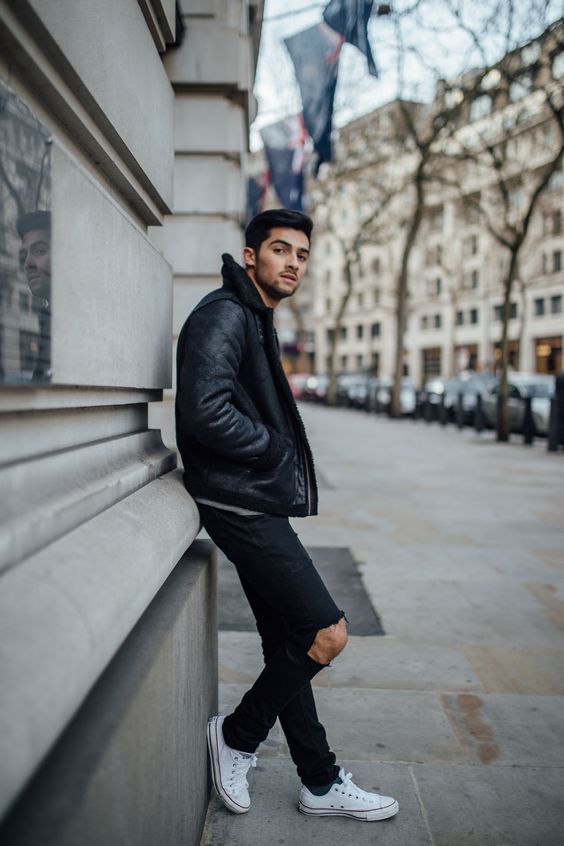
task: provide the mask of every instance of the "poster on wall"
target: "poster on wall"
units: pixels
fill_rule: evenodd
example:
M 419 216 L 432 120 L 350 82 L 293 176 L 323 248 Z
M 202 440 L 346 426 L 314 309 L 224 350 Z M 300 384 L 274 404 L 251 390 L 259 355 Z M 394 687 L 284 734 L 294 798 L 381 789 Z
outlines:
M 51 377 L 51 159 L 52 138 L 48 130 L 14 91 L 0 78 L 0 385 L 18 385 L 48 383 Z

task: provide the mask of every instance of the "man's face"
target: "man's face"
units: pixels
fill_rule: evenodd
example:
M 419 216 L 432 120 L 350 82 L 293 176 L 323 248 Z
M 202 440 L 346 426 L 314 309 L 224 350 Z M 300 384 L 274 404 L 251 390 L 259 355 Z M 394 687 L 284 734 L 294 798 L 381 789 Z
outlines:
M 273 228 L 266 239 L 260 246 L 257 256 L 252 248 L 246 247 L 243 254 L 248 274 L 257 287 L 265 304 L 272 308 L 276 307 L 282 299 L 293 295 L 298 289 L 307 266 L 310 245 L 308 237 L 301 231 L 289 228 Z
M 22 235 L 21 247 L 19 255 L 20 265 L 25 272 L 30 290 L 34 296 L 50 299 L 51 268 L 50 257 L 50 233 L 46 230 L 32 230 Z

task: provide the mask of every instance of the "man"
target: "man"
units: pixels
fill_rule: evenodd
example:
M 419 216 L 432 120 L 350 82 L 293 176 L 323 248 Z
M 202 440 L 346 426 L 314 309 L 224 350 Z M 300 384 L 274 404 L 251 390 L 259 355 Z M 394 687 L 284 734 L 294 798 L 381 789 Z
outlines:
M 231 715 L 211 717 L 207 727 L 213 783 L 224 804 L 235 813 L 246 813 L 250 807 L 247 772 L 256 762 L 255 751 L 279 718 L 302 783 L 298 810 L 311 815 L 343 815 L 366 820 L 384 819 L 398 812 L 396 800 L 361 790 L 335 761 L 317 714 L 310 681 L 343 650 L 347 639 L 345 613 L 336 606 L 287 518 L 317 514 L 317 492 L 313 459 L 302 422 L 281 365 L 272 314 L 282 300 L 297 291 L 308 263 L 312 222 L 305 214 L 284 209 L 262 212 L 247 227 L 243 269 L 227 254 L 223 256 L 223 287 L 204 297 L 187 320 L 179 337 L 177 361 L 178 381 L 176 407 L 177 441 L 184 465 L 186 487 L 198 502 L 202 521 L 211 538 L 234 564 L 255 617 L 266 667 Z
M 38 353 L 32 377 L 34 381 L 43 381 L 48 379 L 50 374 L 51 314 L 51 213 L 47 211 L 36 211 L 22 215 L 17 221 L 16 227 L 21 240 L 19 259 L 20 268 L 25 272 L 29 288 L 34 299 L 34 310 L 38 315 L 39 328 Z

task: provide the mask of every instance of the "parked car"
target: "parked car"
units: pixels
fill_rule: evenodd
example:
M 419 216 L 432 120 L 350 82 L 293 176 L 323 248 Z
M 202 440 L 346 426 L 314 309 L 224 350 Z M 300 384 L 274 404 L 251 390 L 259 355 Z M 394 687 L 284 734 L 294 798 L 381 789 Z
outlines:
M 301 399 L 312 402 L 319 403 L 326 403 L 328 384 L 328 376 L 325 374 L 316 374 L 308 377 L 302 392 Z
M 306 387 L 309 376 L 309 374 L 299 373 L 292 373 L 288 375 L 288 381 L 293 395 L 295 399 L 302 399 L 304 391 Z
M 454 409 L 454 416 L 455 418 L 459 395 L 462 394 L 462 409 L 464 424 L 471 425 L 474 421 L 474 416 L 477 403 L 477 397 L 482 394 L 486 387 L 494 378 L 491 373 L 467 373 L 456 378 L 453 385 L 449 389 L 453 395 L 452 403 L 448 402 Z
M 548 431 L 551 398 L 554 394 L 555 386 L 555 380 L 553 376 L 540 374 L 531 374 L 520 372 L 509 373 L 508 382 L 508 398 L 507 402 L 510 432 L 521 432 L 523 428 L 526 398 L 531 396 L 531 406 L 535 435 L 546 435 Z M 486 422 L 494 429 L 497 424 L 498 401 L 500 381 L 498 377 L 489 382 L 482 394 L 482 405 Z
M 340 407 L 357 408 L 363 408 L 366 402 L 367 392 L 367 376 L 363 374 L 344 373 L 337 376 L 336 385 L 335 404 Z
M 389 377 L 383 377 L 378 379 L 374 379 L 369 383 L 368 406 L 369 410 L 374 411 L 381 411 L 388 413 L 390 408 L 393 383 L 393 379 Z M 413 380 L 409 377 L 402 377 L 400 393 L 400 405 L 402 415 L 413 415 L 416 405 L 416 392 Z

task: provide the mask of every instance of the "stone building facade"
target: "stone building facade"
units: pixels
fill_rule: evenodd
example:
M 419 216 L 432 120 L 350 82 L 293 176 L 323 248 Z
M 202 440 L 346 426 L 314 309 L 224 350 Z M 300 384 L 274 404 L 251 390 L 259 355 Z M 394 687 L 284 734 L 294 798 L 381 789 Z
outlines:
M 195 538 L 200 528 L 197 508 L 183 487 L 172 444 L 173 338 L 194 301 L 218 280 L 220 251 L 239 249 L 245 202 L 243 175 L 263 0 L 97 0 L 96 4 L 69 0 L 0 0 L 0 83 L 46 132 L 49 139 L 49 184 L 24 203 L 24 213 L 48 209 L 50 216 L 50 368 L 40 383 L 28 365 L 14 378 L 0 378 L 0 719 L 0 844 L 198 844 L 208 801 L 208 785 L 192 774 L 206 772 L 205 723 L 217 705 L 215 572 L 211 548 Z M 18 266 L 16 221 L 22 211 L 0 178 L 1 214 L 0 267 L 17 306 L 26 292 L 26 275 Z M 24 155 L 10 148 L 10 133 L 0 133 L 0 162 Z M 37 157 L 28 178 L 37 187 Z
M 386 203 L 381 216 L 386 222 L 379 232 L 367 226 L 359 247 L 360 261 L 355 262 L 353 285 L 336 341 L 336 371 L 369 372 L 388 377 L 394 373 L 396 285 L 406 214 L 411 202 L 412 185 L 402 177 L 413 172 L 414 155 L 409 134 L 402 126 L 400 103 L 396 100 L 346 125 L 339 131 L 334 165 L 328 166 L 312 189 L 314 216 L 319 227 L 313 258 L 316 370 L 326 373 L 335 318 L 345 289 L 343 273 L 344 248 L 370 216 L 371 203 Z M 410 260 L 407 322 L 404 340 L 404 369 L 419 385 L 430 375 L 452 376 L 464 369 L 494 370 L 499 358 L 504 273 L 508 253 L 493 236 L 468 198 L 492 190 L 491 172 L 478 182 L 460 176 L 461 192 L 438 180 L 428 187 L 422 225 Z M 518 280 L 514 286 L 509 325 L 509 364 L 522 370 L 553 373 L 561 372 L 564 328 L 564 228 L 562 224 L 564 176 L 560 166 L 539 200 L 521 255 Z M 489 136 L 502 124 L 519 171 L 512 188 L 517 212 L 522 192 L 557 149 L 558 133 L 538 87 L 541 82 L 533 71 L 540 46 L 533 43 L 521 50 L 522 73 L 507 93 L 496 89 L 497 78 L 490 74 L 484 89 L 464 113 L 456 132 L 469 144 Z M 562 88 L 564 54 L 556 50 L 550 55 L 551 85 Z M 422 104 L 407 104 L 417 120 L 424 120 L 428 108 Z M 382 200 L 382 186 L 391 186 L 389 196 Z

